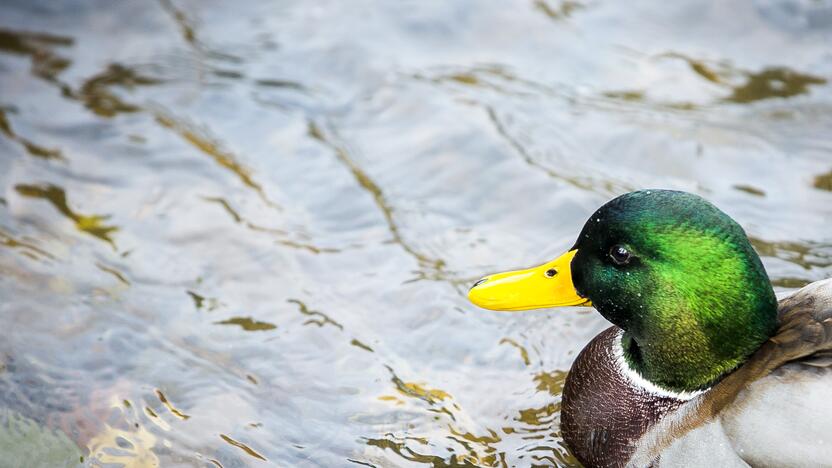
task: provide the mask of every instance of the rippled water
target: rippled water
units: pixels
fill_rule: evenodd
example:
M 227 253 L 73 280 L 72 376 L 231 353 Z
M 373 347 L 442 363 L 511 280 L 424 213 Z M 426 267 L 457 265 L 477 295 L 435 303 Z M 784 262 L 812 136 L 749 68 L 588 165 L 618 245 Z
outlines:
M 486 272 L 544 262 L 569 247 L 588 214 L 613 195 L 641 187 L 669 187 L 701 193 L 744 224 L 778 289 L 792 288 L 832 275 L 832 7 L 829 1 L 594 2 L 557 0 L 422 2 L 231 2 L 184 0 L 145 2 L 16 0 L 0 5 L 0 447 L 9 466 L 376 466 L 574 466 L 558 434 L 559 398 L 563 379 L 577 351 L 607 323 L 591 309 L 502 314 L 477 310 L 464 297 L 466 286 Z

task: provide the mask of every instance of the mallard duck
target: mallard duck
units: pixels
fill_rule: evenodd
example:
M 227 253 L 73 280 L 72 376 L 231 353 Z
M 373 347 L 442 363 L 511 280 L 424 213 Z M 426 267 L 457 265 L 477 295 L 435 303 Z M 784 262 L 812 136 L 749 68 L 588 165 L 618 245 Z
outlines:
M 733 219 L 699 196 L 679 191 L 645 190 L 625 194 L 603 205 L 588 219 L 573 247 L 557 259 L 534 268 L 491 275 L 476 282 L 468 292 L 471 302 L 486 309 L 514 311 L 560 306 L 592 306 L 614 325 L 593 338 L 576 358 L 567 377 L 562 396 L 561 430 L 564 440 L 580 462 L 587 466 L 832 466 L 832 279 L 819 281 L 778 302 L 766 272 L 742 228 Z

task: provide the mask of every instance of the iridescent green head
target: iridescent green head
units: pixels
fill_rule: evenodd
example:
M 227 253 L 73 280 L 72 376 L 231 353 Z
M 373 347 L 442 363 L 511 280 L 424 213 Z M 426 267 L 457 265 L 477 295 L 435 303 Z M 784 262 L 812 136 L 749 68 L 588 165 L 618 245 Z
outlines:
M 741 363 L 775 332 L 777 302 L 765 269 L 741 227 L 727 215 L 700 197 L 689 193 L 661 190 L 644 190 L 623 195 L 602 206 L 586 223 L 574 247 L 577 251 L 572 263 L 573 282 L 578 293 L 589 298 L 603 316 L 626 331 L 623 346 L 628 362 L 647 379 L 661 386 L 676 390 L 691 390 L 707 387 Z
M 540 274 L 550 278 L 551 283 L 533 280 L 535 269 L 492 276 L 482 280 L 470 292 L 473 301 L 486 307 L 506 310 L 507 291 L 537 281 L 536 290 L 561 291 L 571 282 L 577 295 L 557 294 L 557 300 L 534 300 L 549 305 L 576 305 L 575 297 L 586 298 L 607 319 L 625 331 L 622 345 L 627 362 L 646 379 L 664 388 L 679 391 L 690 391 L 708 387 L 739 365 L 775 332 L 777 317 L 777 301 L 764 268 L 741 227 L 727 215 L 700 197 L 689 193 L 664 190 L 645 190 L 625 194 L 609 202 L 596 211 L 586 223 L 573 248 L 561 258 L 541 267 Z M 514 310 L 532 307 L 516 307 L 523 298 L 512 297 Z

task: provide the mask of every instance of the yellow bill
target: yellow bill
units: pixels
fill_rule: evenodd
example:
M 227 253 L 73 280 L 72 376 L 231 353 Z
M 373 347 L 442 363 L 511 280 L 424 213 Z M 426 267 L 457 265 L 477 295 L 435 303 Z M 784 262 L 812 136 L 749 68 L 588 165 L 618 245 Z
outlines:
M 469 291 L 468 296 L 470 301 L 483 308 L 504 311 L 516 311 L 563 306 L 591 305 L 589 299 L 579 296 L 573 284 L 571 272 L 571 262 L 578 250 L 571 250 L 552 261 L 530 269 L 506 272 L 488 276 L 476 282 Z

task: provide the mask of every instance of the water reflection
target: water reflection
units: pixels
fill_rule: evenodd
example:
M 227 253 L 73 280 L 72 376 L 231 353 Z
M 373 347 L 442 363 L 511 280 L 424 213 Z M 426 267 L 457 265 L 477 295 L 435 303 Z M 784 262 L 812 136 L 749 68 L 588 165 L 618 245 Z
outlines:
M 21 144 L 29 154 L 35 157 L 47 159 L 55 159 L 60 160 L 64 159 L 59 149 L 55 148 L 47 148 L 37 144 L 15 133 L 12 128 L 11 124 L 6 114 L 7 110 L 0 108 L 0 132 L 8 138 Z
M 43 466 L 66 467 L 80 466 L 84 458 L 80 450 L 75 443 L 62 432 L 44 428 L 35 421 L 15 412 L 5 408 L 0 408 L 0 435 L 0 448 L 4 455 L 4 463 L 8 463 L 12 466 Z
M 560 20 L 568 18 L 576 11 L 585 8 L 585 5 L 579 2 L 567 0 L 556 2 L 549 2 L 545 0 L 534 0 L 534 6 L 540 11 L 553 20 Z
M 104 430 L 93 438 L 88 444 L 89 456 L 89 463 L 93 466 L 119 466 L 125 468 L 152 468 L 161 466 L 158 458 L 153 451 L 153 447 L 156 445 L 157 439 L 151 432 L 141 426 L 134 429 L 120 429 L 107 426 Z
M 229 215 L 235 223 L 240 224 L 253 231 L 270 234 L 275 236 L 280 244 L 293 248 L 302 249 L 314 253 L 335 253 L 340 251 L 340 249 L 329 247 L 320 247 L 307 243 L 290 239 L 290 235 L 287 231 L 280 229 L 261 226 L 250 221 L 242 217 L 231 205 L 228 201 L 220 197 L 202 197 L 206 201 L 220 205 Z
M 830 172 L 816 176 L 814 180 L 813 186 L 821 190 L 832 191 L 832 170 Z
M 827 80 L 821 77 L 797 72 L 784 67 L 774 67 L 765 69 L 756 73 L 746 73 L 745 82 L 738 86 L 733 87 L 732 94 L 725 100 L 738 103 L 748 103 L 764 99 L 777 98 L 785 98 L 808 93 L 810 86 L 826 84 Z
M 204 309 L 209 312 L 215 310 L 223 304 L 216 298 L 204 296 L 193 291 L 188 290 L 186 292 L 188 296 L 190 296 L 193 301 L 194 305 L 197 310 L 202 310 Z
M 29 56 L 32 64 L 31 71 L 33 75 L 48 81 L 55 81 L 58 75 L 71 65 L 71 61 L 55 52 L 54 49 L 71 47 L 74 43 L 74 38 L 38 32 L 14 31 L 0 28 L 0 52 Z
M 121 283 L 126 286 L 130 286 L 131 284 L 127 278 L 124 273 L 121 272 L 115 268 L 107 266 L 99 262 L 95 264 L 97 268 L 104 272 L 109 274 Z
M 832 265 L 832 243 L 781 241 L 770 242 L 752 236 L 750 239 L 753 246 L 761 256 L 777 257 L 798 265 L 808 270 L 814 267 L 826 268 Z
M 738 185 L 734 185 L 734 188 L 741 191 L 749 194 L 754 196 L 765 197 L 765 191 L 759 188 L 749 185 L 740 184 Z
M 326 325 L 331 325 L 343 331 L 344 327 L 324 313 L 319 311 L 309 309 L 309 307 L 301 301 L 296 299 L 290 299 L 286 302 L 298 305 L 298 311 L 303 315 L 311 317 L 302 323 L 305 325 L 316 325 L 319 327 L 323 327 Z
M 749 233 L 779 291 L 832 275 L 831 203 L 829 46 L 818 25 L 779 30 L 776 11 L 766 8 L 765 21 L 736 21 L 737 17 L 759 18 L 756 5 L 682 1 L 644 6 L 552 0 L 523 0 L 508 5 L 450 2 L 416 5 L 405 15 L 380 3 L 331 4 L 322 9 L 305 2 L 198 2 L 162 0 L 155 4 L 13 1 L 0 5 L 0 295 L 0 453 L 19 446 L 31 454 L 63 453 L 67 466 L 401 466 L 576 466 L 559 434 L 560 392 L 574 353 L 607 324 L 592 311 L 502 315 L 475 311 L 464 298 L 468 285 L 483 274 L 543 260 L 568 247 L 588 214 L 606 199 L 629 189 L 660 186 L 699 192 L 736 217 Z
M 50 184 L 35 185 L 33 184 L 17 184 L 14 188 L 19 195 L 30 198 L 41 199 L 47 201 L 64 216 L 74 222 L 75 228 L 78 230 L 91 235 L 110 244 L 115 249 L 116 245 L 112 235 L 120 229 L 116 226 L 112 226 L 104 223 L 110 217 L 106 215 L 86 215 L 75 212 L 70 208 L 65 191 L 60 187 Z
M 208 134 L 207 130 L 198 128 L 184 121 L 162 111 L 158 111 L 154 114 L 156 120 L 161 126 L 174 132 L 203 154 L 209 157 L 221 167 L 235 174 L 243 184 L 256 192 L 265 203 L 274 208 L 280 207 L 268 198 L 262 186 L 255 181 L 250 170 L 241 163 L 235 155 L 222 149 L 222 145 Z
M 394 242 L 417 261 L 421 268 L 416 279 L 447 281 L 456 287 L 459 294 L 463 294 L 464 287 L 471 279 L 455 278 L 453 273 L 446 271 L 446 262 L 440 258 L 434 258 L 419 251 L 411 243 L 403 237 L 394 215 L 394 210 L 387 200 L 379 185 L 352 159 L 345 147 L 336 143 L 337 137 L 332 129 L 329 130 L 330 136 L 326 135 L 321 126 L 314 122 L 308 122 L 308 135 L 315 140 L 324 144 L 332 150 L 338 159 L 351 173 L 358 184 L 372 196 L 376 206 L 381 212 Z
M 526 366 L 530 365 L 529 353 L 526 348 L 519 344 L 514 340 L 510 338 L 502 338 L 499 343 L 502 344 L 508 344 L 514 347 L 519 351 L 523 361 Z
M 111 92 L 110 88 L 116 86 L 130 90 L 138 86 L 147 86 L 160 84 L 160 80 L 142 75 L 131 69 L 118 64 L 110 64 L 106 70 L 93 76 L 85 81 L 78 92 L 79 98 L 83 101 L 85 106 L 98 115 L 104 117 L 112 117 L 121 113 L 132 113 L 142 111 L 141 107 L 134 104 L 127 103 Z
M 214 323 L 221 325 L 234 325 L 239 326 L 246 331 L 262 331 L 275 329 L 278 326 L 267 322 L 254 320 L 252 317 L 233 317 L 228 319 L 216 322 Z
M 686 62 L 692 71 L 702 78 L 710 82 L 730 89 L 732 93 L 723 100 L 740 104 L 746 104 L 762 100 L 776 98 L 787 98 L 808 93 L 811 86 L 827 84 L 827 80 L 823 77 L 799 72 L 782 66 L 767 67 L 757 72 L 753 72 L 741 69 L 726 62 L 711 62 L 695 59 L 680 53 L 668 53 L 659 57 L 680 59 Z
M 181 420 L 185 420 L 190 419 L 189 415 L 185 414 L 181 411 L 173 406 L 166 397 L 160 389 L 156 389 L 156 394 L 163 405 L 174 415 Z
M 24 240 L 20 240 L 15 238 L 11 235 L 0 230 L 0 246 L 18 250 L 22 254 L 36 260 L 43 258 L 54 259 L 54 256 L 36 246 L 35 245 Z
M 220 434 L 221 439 L 230 445 L 240 449 L 248 455 L 252 457 L 264 461 L 268 460 L 256 451 L 247 445 L 243 443 L 233 439 L 225 434 Z

